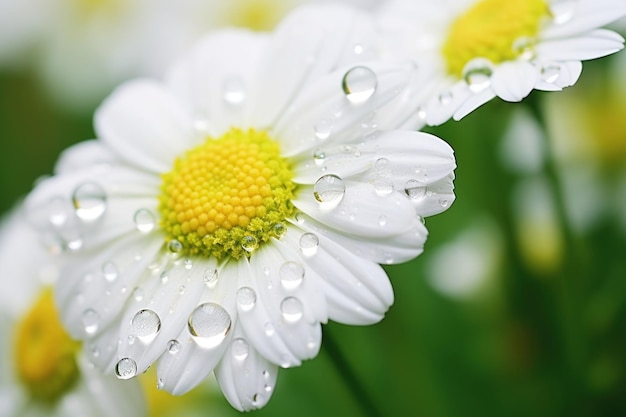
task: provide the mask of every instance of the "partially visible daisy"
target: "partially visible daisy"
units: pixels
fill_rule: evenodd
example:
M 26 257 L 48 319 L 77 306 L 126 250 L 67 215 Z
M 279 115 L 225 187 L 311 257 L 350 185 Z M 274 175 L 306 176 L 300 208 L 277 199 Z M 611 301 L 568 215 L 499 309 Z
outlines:
M 507 101 L 520 101 L 533 90 L 557 91 L 572 85 L 577 81 L 582 69 L 581 61 L 597 58 L 614 53 L 623 48 L 623 38 L 612 31 L 599 28 L 626 15 L 626 3 L 622 0 L 582 0 L 560 1 L 538 0 L 443 0 L 435 2 L 408 0 L 397 0 L 390 3 L 382 14 L 381 23 L 389 38 L 387 48 L 401 54 L 409 53 L 439 77 L 431 84 L 437 93 L 419 110 L 422 120 L 431 125 L 440 124 L 452 117 L 457 120 L 496 96 Z
M 132 378 L 156 362 L 159 387 L 177 395 L 189 391 L 213 371 L 228 401 L 240 411 L 264 407 L 274 391 L 279 367 L 292 367 L 318 354 L 321 342 L 321 324 L 330 319 L 360 326 L 380 321 L 393 301 L 393 290 L 381 264 L 404 262 L 421 254 L 427 234 L 422 218 L 445 211 L 454 202 L 453 183 L 455 163 L 451 147 L 428 133 L 387 130 L 406 121 L 396 110 L 412 77 L 414 66 L 355 60 L 365 55 L 354 53 L 354 45 L 368 46 L 367 18 L 350 8 L 330 7 L 304 7 L 292 13 L 272 35 L 238 30 L 219 31 L 207 37 L 171 71 L 165 83 L 141 79 L 124 84 L 105 101 L 94 117 L 98 139 L 69 149 L 59 161 L 56 176 L 41 183 L 29 198 L 30 212 L 50 250 L 62 252 L 67 263 L 56 293 L 64 322 L 74 336 L 83 340 L 90 360 L 122 379 Z
M 102 417 L 125 416 L 140 416 L 145 414 L 143 394 L 137 383 L 120 384 L 114 377 L 104 375 L 86 360 L 80 352 L 80 343 L 71 339 L 61 324 L 54 301 L 50 285 L 56 279 L 57 269 L 50 256 L 37 246 L 37 236 L 23 218 L 23 212 L 18 211 L 5 221 L 0 230 L 0 362 L 0 415 L 7 417 L 57 416 L 61 417 L 84 416 Z

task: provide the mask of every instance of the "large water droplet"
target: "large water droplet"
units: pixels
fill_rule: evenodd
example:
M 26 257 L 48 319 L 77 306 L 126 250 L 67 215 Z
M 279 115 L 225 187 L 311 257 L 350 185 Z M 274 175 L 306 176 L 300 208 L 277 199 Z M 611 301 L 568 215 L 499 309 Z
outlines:
M 230 331 L 232 324 L 231 316 L 222 306 L 209 302 L 200 305 L 190 314 L 188 321 L 188 330 L 194 340 L 200 347 L 208 349 L 214 348 L 220 345 Z
M 108 282 L 112 282 L 116 280 L 119 274 L 119 271 L 115 263 L 111 262 L 107 262 L 103 264 L 102 268 L 102 272 L 104 277 Z
M 349 101 L 354 104 L 359 104 L 364 102 L 370 98 L 375 93 L 377 86 L 377 76 L 370 68 L 362 66 L 358 66 L 349 70 L 344 76 L 342 80 L 342 88 L 344 93 Z
M 491 77 L 493 73 L 492 63 L 488 60 L 483 58 L 478 58 L 470 61 L 466 64 L 463 70 L 463 78 L 468 85 L 470 90 L 476 93 L 484 90 L 490 86 L 491 81 Z
M 316 200 L 324 206 L 330 208 L 334 207 L 340 203 L 345 194 L 346 187 L 344 181 L 339 177 L 333 174 L 328 174 L 319 178 L 314 185 L 314 196 Z
M 331 122 L 326 119 L 322 119 L 314 124 L 313 129 L 316 137 L 321 140 L 324 140 L 330 137 L 332 130 L 332 126 Z
M 154 215 L 151 210 L 145 209 L 140 209 L 135 212 L 133 220 L 138 231 L 145 233 L 151 232 L 155 227 L 156 223 L 156 219 Z
M 100 317 L 98 313 L 94 310 L 90 308 L 83 311 L 81 317 L 81 321 L 83 325 L 84 330 L 87 335 L 94 335 L 98 330 L 100 321 Z
M 137 364 L 133 359 L 129 358 L 123 358 L 117 362 L 115 368 L 115 372 L 116 376 L 120 379 L 125 380 L 135 377 L 137 373 Z
M 258 247 L 258 242 L 257 238 L 251 235 L 247 235 L 243 237 L 242 241 L 241 246 L 245 251 L 250 253 L 257 249 Z
M 279 274 L 282 286 L 288 290 L 292 290 L 300 286 L 304 278 L 305 273 L 305 269 L 299 262 L 289 261 L 282 264 L 280 268 Z
M 318 236 L 313 233 L 304 233 L 299 240 L 299 245 L 302 252 L 305 256 L 312 256 L 316 253 L 319 246 L 319 240 Z
M 131 327 L 134 334 L 144 343 L 150 343 L 156 338 L 161 328 L 161 321 L 157 313 L 148 309 L 143 309 L 136 313 L 131 322 Z
M 423 184 L 416 180 L 409 180 L 405 183 L 405 187 L 404 189 L 406 194 L 410 199 L 417 200 L 422 198 L 426 195 L 427 189 Z
M 84 183 L 75 189 L 72 196 L 72 200 L 77 217 L 84 221 L 89 222 L 97 220 L 106 212 L 107 202 L 105 191 L 98 185 L 94 183 Z
M 303 314 L 303 308 L 302 304 L 300 300 L 294 297 L 286 297 L 281 303 L 280 307 L 283 317 L 287 322 L 294 323 L 298 321 L 302 318 Z
M 242 287 L 238 289 L 236 296 L 238 304 L 240 309 L 244 311 L 249 311 L 255 306 L 256 302 L 256 292 L 252 288 L 248 287 Z
M 222 86 L 223 98 L 226 103 L 230 105 L 236 106 L 241 105 L 245 101 L 246 95 L 246 88 L 244 82 L 242 78 L 238 76 L 232 76 L 225 79 Z
M 241 338 L 237 338 L 232 341 L 231 350 L 234 359 L 241 361 L 245 360 L 249 354 L 249 346 L 245 339 Z

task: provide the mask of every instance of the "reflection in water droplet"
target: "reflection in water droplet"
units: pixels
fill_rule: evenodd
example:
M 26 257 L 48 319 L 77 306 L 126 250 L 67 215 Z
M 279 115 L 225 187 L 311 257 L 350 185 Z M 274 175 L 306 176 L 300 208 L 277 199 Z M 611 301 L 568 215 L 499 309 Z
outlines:
M 303 314 L 303 308 L 302 304 L 300 300 L 294 297 L 286 297 L 281 303 L 280 307 L 283 317 L 287 322 L 294 323 L 298 321 L 302 318 Z
M 131 328 L 134 334 L 144 343 L 150 343 L 156 338 L 161 328 L 161 321 L 157 313 L 148 309 L 143 309 L 136 313 L 131 322 Z
M 334 207 L 339 204 L 345 195 L 346 187 L 344 181 L 339 177 L 333 174 L 328 174 L 319 178 L 314 185 L 314 198 L 325 207 L 330 208 Z
M 349 70 L 344 76 L 342 80 L 342 88 L 344 93 L 349 101 L 354 104 L 359 104 L 368 100 L 376 91 L 378 81 L 375 73 L 369 68 L 362 66 L 358 66 Z
M 240 105 L 245 101 L 246 95 L 246 90 L 244 82 L 242 78 L 238 76 L 232 76 L 225 79 L 222 86 L 223 98 L 227 104 L 235 106 Z
M 468 85 L 470 90 L 476 93 L 484 90 L 490 86 L 491 82 L 491 77 L 493 73 L 492 64 L 488 59 L 478 58 L 470 61 L 466 64 L 463 70 L 463 78 Z
M 72 200 L 77 217 L 82 220 L 88 222 L 94 221 L 100 218 L 105 213 L 107 205 L 107 201 L 105 191 L 98 185 L 94 183 L 84 183 L 75 189 L 72 196 Z
M 313 129 L 316 137 L 321 140 L 324 140 L 330 137 L 332 130 L 332 126 L 331 122 L 326 119 L 322 119 L 314 124 Z
M 322 150 L 318 149 L 314 151 L 313 158 L 317 166 L 321 166 L 324 162 L 326 158 L 326 153 Z
M 154 229 L 156 224 L 156 220 L 154 214 L 150 210 L 146 209 L 140 209 L 135 212 L 133 220 L 137 230 L 141 232 L 146 233 L 150 232 Z
M 239 361 L 242 361 L 246 359 L 249 353 L 249 346 L 247 342 L 242 338 L 238 338 L 233 340 L 231 347 L 231 351 L 233 358 Z
M 302 253 L 306 256 L 312 256 L 316 253 L 319 246 L 319 240 L 318 236 L 313 233 L 304 233 L 299 240 L 299 245 Z
M 87 335 L 93 335 L 97 332 L 99 327 L 100 317 L 98 313 L 94 310 L 90 308 L 83 311 L 81 317 L 81 321 L 83 325 L 84 330 Z
M 177 254 L 181 252 L 183 249 L 183 247 L 182 243 L 177 240 L 174 239 L 169 241 L 167 245 L 169 252 L 173 254 Z
M 219 274 L 217 269 L 215 268 L 207 268 L 204 273 L 203 276 L 204 283 L 210 288 L 214 288 L 216 285 L 218 281 Z
M 120 379 L 125 380 L 132 378 L 137 375 L 137 364 L 133 359 L 129 358 L 123 358 L 117 362 L 115 368 L 115 372 L 116 376 Z
M 179 341 L 177 340 L 170 340 L 167 345 L 167 349 L 169 353 L 174 355 L 175 354 L 179 353 L 181 349 L 181 345 Z
M 277 223 L 273 225 L 272 229 L 274 236 L 279 238 L 285 234 L 287 230 L 287 229 L 284 223 Z
M 411 199 L 416 200 L 425 197 L 428 188 L 418 181 L 416 180 L 409 180 L 405 183 L 405 187 L 404 189 L 407 196 Z
M 298 287 L 302 283 L 305 274 L 305 270 L 303 266 L 299 263 L 290 261 L 284 263 L 280 268 L 279 274 L 282 286 L 288 290 L 292 290 Z
M 560 74 L 561 68 L 559 64 L 553 63 L 555 64 L 547 64 L 541 68 L 541 79 L 548 83 L 552 83 L 556 82 Z
M 119 273 L 118 269 L 115 263 L 111 262 L 107 262 L 103 264 L 102 268 L 102 272 L 104 277 L 108 282 L 112 282 L 116 280 L 119 274 Z
M 190 314 L 188 321 L 188 330 L 194 340 L 200 347 L 208 349 L 214 348 L 218 346 L 223 342 L 230 330 L 232 325 L 232 321 L 228 312 L 222 306 L 209 302 L 200 305 Z
M 257 249 L 258 247 L 258 242 L 257 238 L 251 235 L 245 235 L 242 240 L 241 247 L 246 251 L 250 253 Z
M 240 287 L 237 292 L 237 301 L 239 306 L 241 310 L 245 311 L 249 311 L 255 306 L 256 302 L 256 292 L 252 288 L 246 287 Z

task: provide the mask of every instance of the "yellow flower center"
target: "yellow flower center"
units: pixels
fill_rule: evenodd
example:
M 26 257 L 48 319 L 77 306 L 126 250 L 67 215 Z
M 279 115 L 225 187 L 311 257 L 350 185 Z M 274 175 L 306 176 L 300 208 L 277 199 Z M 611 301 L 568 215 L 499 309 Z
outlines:
M 224 20 L 233 26 L 243 27 L 259 31 L 273 29 L 280 20 L 282 16 L 286 14 L 288 10 L 291 6 L 288 1 L 268 0 L 241 0 L 235 1 L 231 0 L 224 3 L 224 7 L 227 8 L 224 12 Z
M 293 175 L 288 162 L 281 157 L 278 144 L 269 137 L 266 132 L 252 129 L 245 131 L 233 128 L 218 139 L 210 138 L 175 161 L 172 171 L 163 175 L 159 205 L 161 216 L 161 225 L 170 239 L 188 253 L 220 258 L 227 256 L 237 259 L 244 255 L 248 255 L 261 244 L 273 237 L 280 237 L 285 230 L 284 220 L 295 212 L 291 201 L 294 196 L 295 186 L 292 181 Z
M 531 47 L 541 27 L 543 20 L 551 16 L 549 6 L 545 0 L 478 0 L 474 5 L 456 19 L 451 26 L 442 49 L 449 74 L 462 78 L 464 66 L 473 59 L 478 58 L 487 59 L 494 63 L 500 63 L 518 58 Z
M 72 386 L 78 378 L 79 372 L 76 360 L 76 354 L 79 348 L 79 343 L 72 340 L 61 325 L 53 298 L 51 289 L 45 289 L 30 310 L 18 323 L 15 340 L 14 351 L 18 376 L 27 388 L 33 398 L 42 402 L 51 403 L 61 398 Z

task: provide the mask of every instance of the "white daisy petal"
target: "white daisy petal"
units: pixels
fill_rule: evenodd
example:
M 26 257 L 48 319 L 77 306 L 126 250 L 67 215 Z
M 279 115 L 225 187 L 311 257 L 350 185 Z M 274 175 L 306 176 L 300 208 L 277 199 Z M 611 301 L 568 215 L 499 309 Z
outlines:
M 214 371 L 221 389 L 229 403 L 239 411 L 249 411 L 261 408 L 269 401 L 275 388 L 278 375 L 278 367 L 267 360 L 252 347 L 243 332 L 236 328 L 233 339 L 219 364 Z
M 460 120 L 476 109 L 489 101 L 497 95 L 490 89 L 486 89 L 468 97 L 456 110 L 453 115 L 453 119 L 456 121 Z
M 164 172 L 170 169 L 174 155 L 179 155 L 193 143 L 191 131 L 192 123 L 180 104 L 160 85 L 150 80 L 137 80 L 128 82 L 117 89 L 102 105 L 95 114 L 95 130 L 98 135 L 121 159 L 142 169 L 152 172 Z
M 498 66 L 491 79 L 491 86 L 495 94 L 503 100 L 511 102 L 517 102 L 529 95 L 537 81 L 538 76 L 536 68 L 531 63 L 521 61 L 512 63 L 507 62 Z
M 77 144 L 66 150 L 61 154 L 55 165 L 54 173 L 59 176 L 65 172 L 71 172 L 87 168 L 93 168 L 94 165 L 103 166 L 112 163 L 116 163 L 117 159 L 110 149 L 97 140 L 89 140 Z
M 553 60 L 559 61 L 589 60 L 609 55 L 623 49 L 624 45 L 624 39 L 619 35 L 612 31 L 601 29 L 597 29 L 579 37 L 546 41 L 537 46 L 537 55 L 549 57 Z
M 551 25 L 544 30 L 543 35 L 546 39 L 563 38 L 583 33 L 608 24 L 617 20 L 626 14 L 626 4 L 621 0 L 580 0 L 578 1 L 567 1 L 557 2 L 551 6 L 553 13 L 558 19 L 561 17 L 568 20 L 564 23 L 560 24 Z

